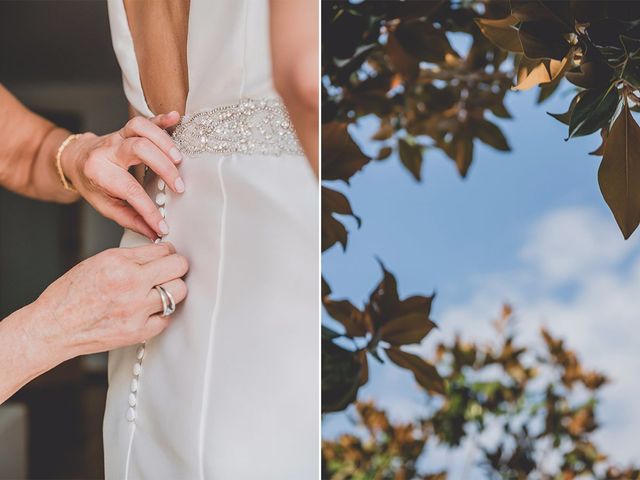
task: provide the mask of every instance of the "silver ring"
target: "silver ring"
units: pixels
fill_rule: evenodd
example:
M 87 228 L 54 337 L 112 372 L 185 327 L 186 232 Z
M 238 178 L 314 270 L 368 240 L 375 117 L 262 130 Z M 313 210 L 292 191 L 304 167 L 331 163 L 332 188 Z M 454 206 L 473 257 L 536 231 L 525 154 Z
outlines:
M 160 285 L 156 285 L 154 288 L 157 290 L 161 298 L 163 309 L 161 316 L 164 317 L 168 316 L 174 313 L 176 306 L 174 299 L 170 293 L 165 288 Z

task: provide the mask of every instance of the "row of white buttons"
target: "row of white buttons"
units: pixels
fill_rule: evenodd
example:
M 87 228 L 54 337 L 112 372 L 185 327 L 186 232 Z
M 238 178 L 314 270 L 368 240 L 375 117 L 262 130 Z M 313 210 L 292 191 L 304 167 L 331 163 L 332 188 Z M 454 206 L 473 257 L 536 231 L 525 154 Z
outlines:
M 138 346 L 136 353 L 137 361 L 133 367 L 133 377 L 131 382 L 130 391 L 128 398 L 129 407 L 126 414 L 126 417 L 129 422 L 134 422 L 136 417 L 137 395 L 139 384 L 139 379 L 142 372 L 142 363 L 145 353 L 145 343 L 143 343 Z M 163 218 L 165 218 L 166 213 L 165 206 L 166 201 L 165 186 L 165 182 L 160 178 L 157 183 L 157 187 L 159 191 L 156 196 L 156 203 Z M 161 236 L 155 241 L 157 242 L 162 241 Z
M 126 417 L 129 422 L 134 422 L 136 415 L 137 395 L 139 384 L 139 378 L 142 371 L 142 363 L 145 353 L 145 345 L 144 343 L 137 346 L 136 355 L 137 361 L 133 367 L 133 378 L 131 384 L 128 400 L 129 407 L 127 411 Z

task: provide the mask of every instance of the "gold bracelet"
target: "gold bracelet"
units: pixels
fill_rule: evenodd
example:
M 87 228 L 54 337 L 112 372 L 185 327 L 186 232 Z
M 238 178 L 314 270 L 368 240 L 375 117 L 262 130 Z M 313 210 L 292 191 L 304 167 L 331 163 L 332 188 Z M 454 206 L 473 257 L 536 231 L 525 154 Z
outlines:
M 59 177 L 62 184 L 65 190 L 75 192 L 77 193 L 77 191 L 66 177 L 63 171 L 61 163 L 61 158 L 64 151 L 68 144 L 82 135 L 83 134 L 71 134 L 62 142 L 57 151 L 55 159 L 56 166 Z

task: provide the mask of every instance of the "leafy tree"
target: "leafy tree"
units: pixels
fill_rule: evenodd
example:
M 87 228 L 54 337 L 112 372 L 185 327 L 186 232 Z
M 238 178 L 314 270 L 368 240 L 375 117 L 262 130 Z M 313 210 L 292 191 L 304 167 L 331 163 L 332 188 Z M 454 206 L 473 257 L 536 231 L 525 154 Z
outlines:
M 494 341 L 483 343 L 469 343 L 457 338 L 451 342 L 438 345 L 433 361 L 443 375 L 447 395 L 438 399 L 429 399 L 430 414 L 413 422 L 394 423 L 372 402 L 360 402 L 355 405 L 359 423 L 367 435 L 344 434 L 337 439 L 323 441 L 323 478 L 333 480 L 388 480 L 446 479 L 446 471 L 426 472 L 418 467 L 418 458 L 438 445 L 455 449 L 465 440 L 465 449 L 472 448 L 479 460 L 476 467 L 484 470 L 489 478 L 520 479 L 534 478 L 567 480 L 577 478 L 612 479 L 639 479 L 639 468 L 614 466 L 594 443 L 592 437 L 598 426 L 596 415 L 599 392 L 608 380 L 600 373 L 585 369 L 574 352 L 567 348 L 563 340 L 555 338 L 546 330 L 541 331 L 541 342 L 524 345 L 517 343 L 514 332 L 511 310 L 507 305 L 495 325 L 496 333 Z M 503 433 L 497 441 L 486 432 L 498 427 Z
M 551 115 L 568 126 L 567 138 L 601 133 L 602 145 L 592 154 L 604 156 L 597 176 L 603 194 L 625 238 L 629 238 L 640 222 L 640 132 L 632 113 L 640 108 L 640 2 L 559 0 L 446 0 L 400 1 L 366 0 L 358 2 L 327 0 L 322 2 L 322 179 L 322 249 L 347 248 L 349 239 L 344 217 L 351 216 L 359 227 L 362 221 L 353 211 L 347 197 L 326 182 L 346 182 L 371 162 L 387 160 L 394 151 L 416 182 L 421 180 L 424 160 L 433 149 L 443 151 L 454 163 L 461 177 L 468 174 L 474 158 L 474 145 L 479 141 L 506 153 L 511 147 L 500 127 L 511 116 L 504 104 L 506 94 L 537 87 L 539 103 L 548 98 L 564 82 L 576 91 L 565 113 Z M 409 353 L 401 346 L 421 341 L 435 325 L 429 316 L 432 297 L 423 296 L 398 299 L 395 278 L 383 268 L 384 277 L 361 311 L 346 300 L 334 300 L 328 281 L 323 280 L 323 301 L 327 314 L 343 326 L 337 331 L 323 326 L 323 411 L 339 411 L 355 400 L 359 387 L 368 381 L 368 360 L 386 360 L 413 371 L 419 384 L 435 394 L 444 387 L 431 363 Z M 380 147 L 374 158 L 365 155 L 351 136 L 350 128 L 365 116 L 378 118 L 380 127 L 371 140 Z M 470 45 L 465 51 L 453 47 L 459 43 Z M 452 44 L 452 35 L 466 39 Z M 390 328 L 395 343 L 388 342 Z

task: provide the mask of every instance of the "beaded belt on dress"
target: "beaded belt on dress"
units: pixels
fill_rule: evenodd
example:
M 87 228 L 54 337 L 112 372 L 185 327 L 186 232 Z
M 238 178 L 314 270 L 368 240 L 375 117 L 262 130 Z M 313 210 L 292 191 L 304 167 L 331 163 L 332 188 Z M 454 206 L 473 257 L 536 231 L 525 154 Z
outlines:
M 288 114 L 283 104 L 278 99 L 243 99 L 236 104 L 218 107 L 183 117 L 173 134 L 173 139 L 181 151 L 191 155 L 207 152 L 229 154 L 302 155 L 302 151 Z

